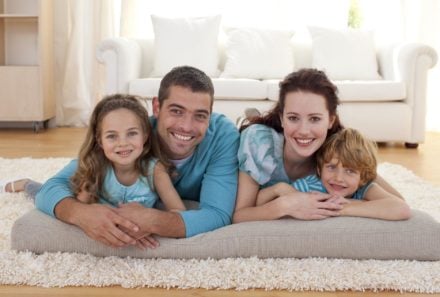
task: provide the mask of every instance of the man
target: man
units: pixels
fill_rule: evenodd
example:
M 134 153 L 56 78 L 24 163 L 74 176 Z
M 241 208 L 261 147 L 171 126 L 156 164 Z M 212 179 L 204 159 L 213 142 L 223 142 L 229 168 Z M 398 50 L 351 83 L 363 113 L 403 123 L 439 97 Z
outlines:
M 143 207 L 137 203 L 125 204 L 116 209 L 100 204 L 83 204 L 74 198 L 69 186 L 69 180 L 76 168 L 65 168 L 45 183 L 36 197 L 36 204 L 39 209 L 67 223 L 77 225 L 90 237 L 110 246 L 119 247 L 129 244 L 136 244 L 137 239 L 153 234 L 168 237 L 188 237 L 230 224 L 235 202 L 237 187 L 237 153 L 239 142 L 239 134 L 232 122 L 222 115 L 212 113 L 214 90 L 211 79 L 204 73 L 194 67 L 184 66 L 174 68 L 161 81 L 158 97 L 153 98 L 153 113 L 155 117 L 152 121 L 163 151 L 176 166 L 177 176 L 173 182 L 176 189 L 182 199 L 200 201 L 199 209 L 185 211 L 178 213 Z

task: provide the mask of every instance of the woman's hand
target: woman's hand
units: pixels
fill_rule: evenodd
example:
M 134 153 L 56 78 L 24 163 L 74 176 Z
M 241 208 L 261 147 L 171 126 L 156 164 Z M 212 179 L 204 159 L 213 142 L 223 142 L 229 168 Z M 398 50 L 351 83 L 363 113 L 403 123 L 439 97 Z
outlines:
M 304 220 L 317 220 L 340 215 L 339 211 L 343 208 L 343 204 L 346 203 L 343 199 L 335 197 L 329 194 L 320 193 L 314 192 L 310 193 L 294 192 L 280 197 L 285 211 L 285 215 L 294 218 Z

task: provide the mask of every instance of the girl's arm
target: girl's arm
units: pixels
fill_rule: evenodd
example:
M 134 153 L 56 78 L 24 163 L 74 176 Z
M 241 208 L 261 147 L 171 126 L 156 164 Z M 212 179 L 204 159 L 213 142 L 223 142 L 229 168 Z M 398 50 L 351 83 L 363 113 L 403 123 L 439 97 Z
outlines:
M 292 186 L 286 183 L 282 182 L 281 182 L 272 186 L 262 189 L 258 191 L 256 204 L 257 206 L 265 204 L 283 195 L 296 191 Z
M 279 219 L 286 216 L 294 218 L 307 220 L 320 219 L 339 215 L 339 210 L 343 207 L 338 204 L 327 200 L 332 196 L 327 194 L 307 193 L 303 193 L 296 191 L 283 195 L 264 204 L 257 206 L 257 198 L 259 190 L 259 185 L 254 179 L 244 172 L 239 172 L 239 179 L 236 206 L 233 218 L 233 223 L 249 221 L 270 220 Z
M 410 218 L 411 214 L 410 208 L 405 201 L 401 197 L 387 191 L 380 185 L 374 182 L 368 189 L 365 194 L 364 200 L 348 200 L 351 202 L 344 205 L 344 207 L 341 211 L 341 216 L 353 216 L 373 218 L 388 220 L 405 220 Z
M 175 189 L 174 185 L 173 185 L 170 177 L 163 164 L 158 161 L 154 169 L 154 187 L 160 198 L 164 204 L 167 209 L 171 211 L 175 211 L 186 210 L 186 207 L 184 205 L 180 196 Z

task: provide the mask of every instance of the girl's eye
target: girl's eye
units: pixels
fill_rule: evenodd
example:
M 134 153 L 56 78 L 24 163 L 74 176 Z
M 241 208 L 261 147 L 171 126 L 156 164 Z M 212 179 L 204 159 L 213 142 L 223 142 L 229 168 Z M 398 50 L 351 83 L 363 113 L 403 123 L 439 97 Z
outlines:
M 134 136 L 138 135 L 138 132 L 136 131 L 132 131 L 128 133 L 128 136 Z
M 116 138 L 116 135 L 112 134 L 110 134 L 106 136 L 106 139 L 113 140 Z

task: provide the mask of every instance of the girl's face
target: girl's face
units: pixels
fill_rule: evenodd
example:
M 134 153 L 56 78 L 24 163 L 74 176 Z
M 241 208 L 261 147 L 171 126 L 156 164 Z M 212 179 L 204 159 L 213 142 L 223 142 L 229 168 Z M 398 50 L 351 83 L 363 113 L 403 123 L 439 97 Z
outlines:
M 284 129 L 285 144 L 284 151 L 290 159 L 299 161 L 304 160 L 310 157 L 319 149 L 326 139 L 328 129 L 330 129 L 335 119 L 334 115 L 331 117 L 326 106 L 326 100 L 323 96 L 309 92 L 297 91 L 286 94 L 284 111 L 281 117 L 281 122 Z
M 356 191 L 359 187 L 361 182 L 360 173 L 358 170 L 342 166 L 342 162 L 340 162 L 337 158 L 333 158 L 328 162 L 324 163 L 320 171 L 321 180 L 328 193 L 343 197 L 350 198 Z
M 105 115 L 102 121 L 101 128 L 100 144 L 106 157 L 107 157 L 116 169 L 129 169 L 133 167 L 136 161 L 142 153 L 144 144 L 149 136 L 144 134 L 139 118 L 131 111 L 125 108 L 121 108 L 116 110 L 112 111 Z

